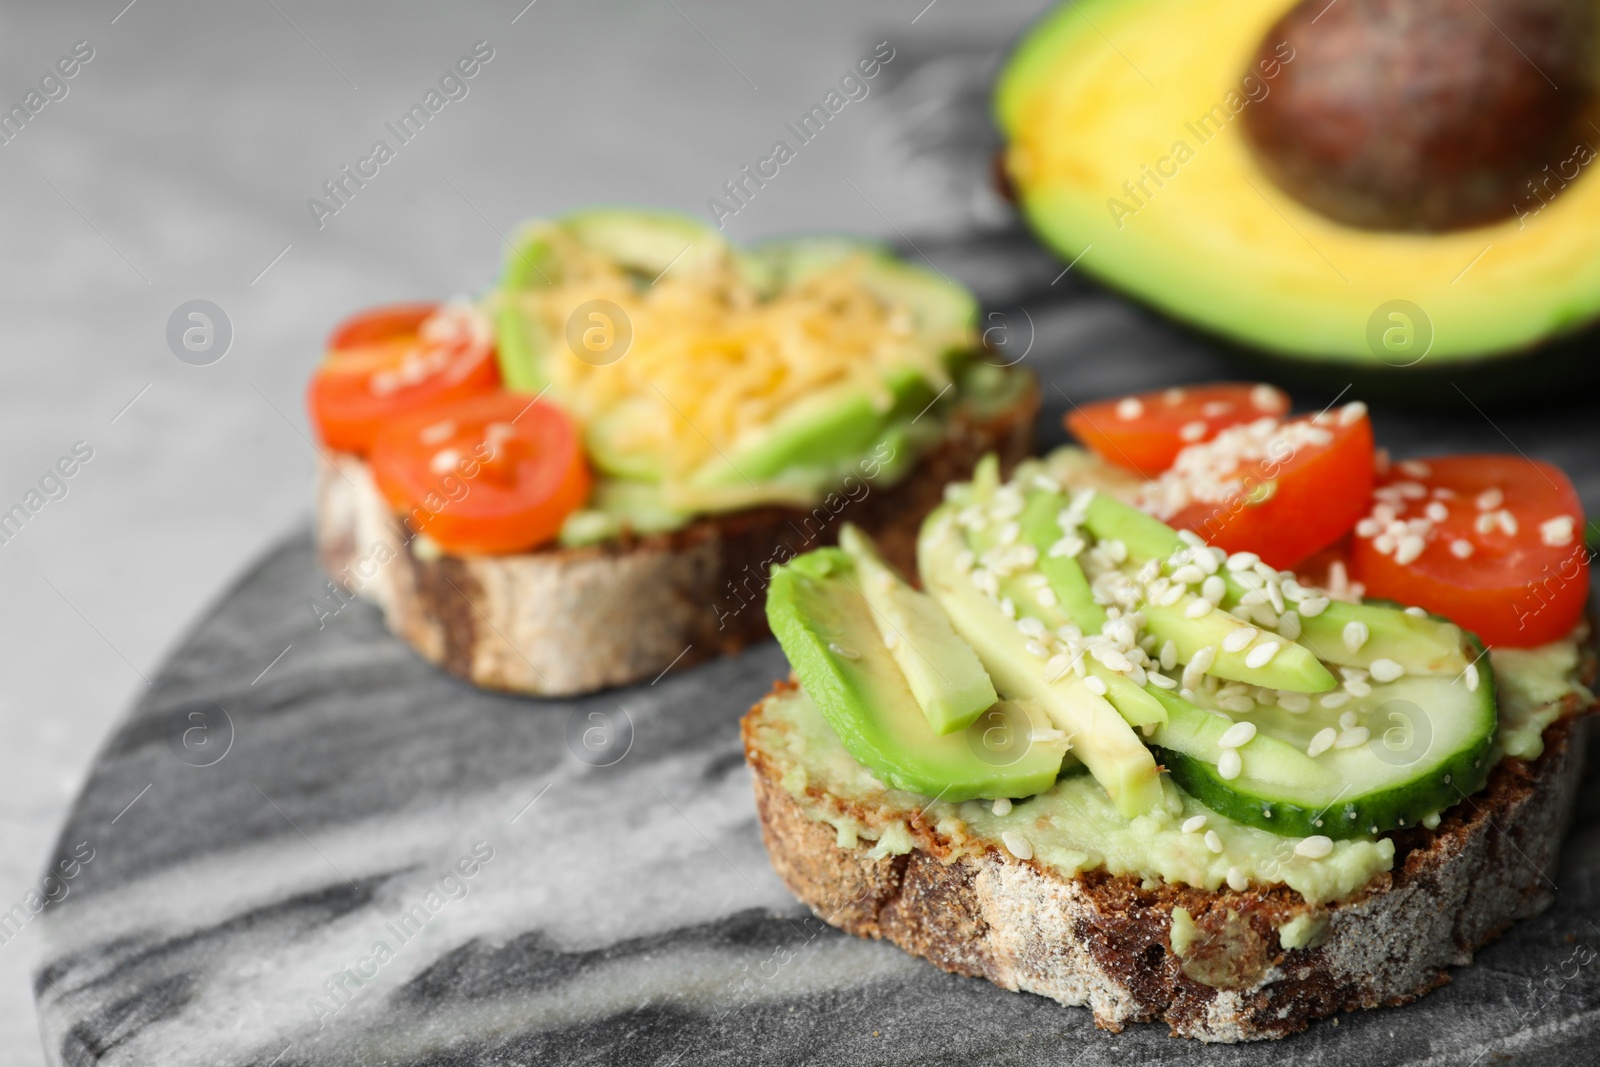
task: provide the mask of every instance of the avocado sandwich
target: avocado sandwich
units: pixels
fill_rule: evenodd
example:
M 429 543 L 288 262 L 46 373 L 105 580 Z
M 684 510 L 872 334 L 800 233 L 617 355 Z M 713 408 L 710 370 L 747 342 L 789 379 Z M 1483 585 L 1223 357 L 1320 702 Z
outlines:
M 322 443 L 316 524 L 319 553 L 332 582 L 318 618 L 358 593 L 382 606 L 390 627 L 425 657 L 480 686 L 538 694 L 573 694 L 643 680 L 741 647 L 768 634 L 762 603 L 769 569 L 810 548 L 832 543 L 846 518 L 873 532 L 893 560 L 910 567 L 917 523 L 938 504 L 944 483 L 969 476 L 979 456 L 996 451 L 1010 464 L 1030 453 L 1038 392 L 1031 374 L 983 359 L 971 293 L 878 245 L 852 238 L 810 237 L 734 247 L 715 230 L 684 217 L 641 209 L 598 208 L 530 224 L 516 236 L 498 282 L 478 299 L 377 308 L 354 317 L 335 331 L 307 398 Z
M 1160 476 L 1134 475 L 1129 450 L 1161 429 L 1149 420 L 1192 400 L 1175 390 L 1105 404 L 1095 455 L 1072 446 L 1020 464 L 1008 481 L 989 458 L 921 524 L 915 571 L 899 571 L 860 529 L 775 570 L 766 612 L 795 673 L 746 714 L 741 726 L 764 839 L 776 873 L 824 920 L 857 936 L 886 939 L 946 970 L 1091 1009 L 1101 1028 L 1164 1021 L 1176 1035 L 1223 1042 L 1282 1037 L 1336 1012 L 1406 1003 L 1440 985 L 1483 944 L 1552 901 L 1547 878 L 1575 801 L 1595 677 L 1581 513 L 1561 472 L 1514 457 L 1447 457 L 1393 464 L 1374 447 L 1362 404 L 1295 420 L 1243 410 L 1234 424 L 1188 429 Z M 1569 561 L 1580 587 L 1513 626 L 1506 581 L 1536 585 L 1544 558 Z M 1502 616 L 1471 614 L 1472 597 L 1494 582 Z M 1325 499 L 1308 509 L 1297 494 L 1321 490 Z

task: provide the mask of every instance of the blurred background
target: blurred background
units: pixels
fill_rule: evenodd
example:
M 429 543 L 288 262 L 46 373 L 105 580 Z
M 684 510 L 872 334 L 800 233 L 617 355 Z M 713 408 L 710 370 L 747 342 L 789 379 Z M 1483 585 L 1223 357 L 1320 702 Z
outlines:
M 65 56 L 78 58 L 77 71 L 0 150 L 3 357 L 0 361 L 0 511 L 21 500 L 64 454 L 91 457 L 0 549 L 0 639 L 7 668 L 0 701 L 0 910 L 37 888 L 49 847 L 101 741 L 195 619 L 268 546 L 308 522 L 313 455 L 301 395 L 330 327 L 360 306 L 476 291 L 497 273 L 505 237 L 521 219 L 597 202 L 646 202 L 710 218 L 707 202 L 757 160 L 857 62 L 885 42 L 892 54 L 864 98 L 852 101 L 725 225 L 735 240 L 814 229 L 876 233 L 974 287 L 986 302 L 990 343 L 1019 359 L 1045 351 L 1063 372 L 1047 385 L 1041 445 L 1060 439 L 1059 415 L 1073 399 L 1240 373 L 1205 343 L 1082 281 L 1026 237 L 992 184 L 988 84 L 1008 44 L 1046 5 L 1041 0 L 824 2 L 755 6 L 679 0 L 601 3 L 543 0 L 454 5 L 115 0 L 0 9 L 0 107 L 16 104 Z M 1485 419 L 1426 416 L 1377 426 L 1399 447 L 1447 431 L 1454 446 L 1504 449 L 1506 439 L 1568 467 L 1592 511 L 1600 504 L 1600 470 L 1583 462 L 1584 441 L 1551 431 L 1537 412 Z M 308 207 L 396 121 L 475 47 L 482 68 L 428 124 L 331 216 Z M 39 931 L 27 926 L 0 945 L 0 1062 L 37 1063 L 39 1042 L 29 986 Z M 196 299 L 221 309 L 212 349 L 179 359 L 168 321 Z M 1333 389 L 1296 393 L 1302 407 L 1333 399 Z

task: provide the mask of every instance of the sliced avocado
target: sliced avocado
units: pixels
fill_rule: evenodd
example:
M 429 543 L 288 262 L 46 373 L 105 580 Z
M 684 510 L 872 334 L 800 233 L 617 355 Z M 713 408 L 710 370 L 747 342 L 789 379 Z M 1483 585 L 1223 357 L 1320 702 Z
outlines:
M 1369 668 L 1375 659 L 1386 658 L 1402 664 L 1411 675 L 1458 674 L 1466 668 L 1462 629 L 1439 616 L 1418 616 L 1384 604 L 1331 601 L 1319 615 L 1302 618 L 1301 641 L 1325 661 L 1349 667 Z M 1364 627 L 1369 637 L 1354 651 L 1345 644 L 1345 629 L 1353 623 Z
M 816 393 L 790 409 L 772 423 L 744 436 L 722 455 L 713 457 L 688 480 L 688 487 L 713 489 L 765 482 L 793 467 L 826 468 L 873 451 L 893 424 L 913 417 L 934 399 L 935 391 L 918 371 L 907 369 L 892 374 L 879 397 L 856 385 L 844 385 Z
M 877 553 L 870 539 L 851 523 L 845 523 L 840 532 L 839 545 L 852 559 L 859 579 L 859 589 L 872 609 L 873 621 L 935 733 L 945 735 L 967 727 L 1000 698 L 971 646 L 954 632 L 947 617 L 931 597 L 910 587 Z
M 939 508 L 924 522 L 918 543 L 919 572 L 927 591 L 941 604 L 955 628 L 973 646 L 1002 696 L 1035 702 L 1071 738 L 1072 750 L 1105 790 L 1119 811 L 1130 817 L 1157 807 L 1163 801 L 1158 770 L 1148 749 L 1111 703 L 1091 691 L 1072 671 L 1053 682 L 1045 681 L 1045 661 L 1027 650 L 1027 640 L 994 600 L 976 588 L 955 562 L 964 544 L 955 521 L 958 505 L 952 501 Z
M 1300 692 L 1318 693 L 1334 688 L 1339 683 L 1310 649 L 1284 638 L 1276 654 L 1264 666 L 1252 667 L 1246 661 L 1248 651 L 1227 652 L 1221 643 L 1230 633 L 1244 628 L 1246 624 L 1225 612 L 1213 611 L 1193 620 L 1184 613 L 1195 598 L 1191 594 L 1173 606 L 1145 605 L 1146 628 L 1162 642 L 1172 640 L 1180 660 L 1187 663 L 1201 647 L 1212 646 L 1218 650 L 1214 662 L 1206 673 L 1229 680 Z M 1099 540 L 1118 540 L 1127 548 L 1129 560 L 1141 564 L 1151 560 L 1166 561 L 1186 546 L 1177 532 L 1152 516 L 1101 493 L 1096 493 L 1085 510 L 1085 527 Z M 1224 574 L 1224 578 L 1241 596 L 1244 590 Z
M 805 690 L 851 755 L 888 786 L 954 801 L 984 797 L 1026 797 L 1052 786 L 1066 754 L 1067 739 L 1025 704 L 1001 702 L 966 729 L 943 735 L 935 734 L 893 656 L 884 646 L 866 599 L 857 589 L 861 579 L 850 556 L 838 549 L 820 549 L 774 569 L 765 607 L 769 623 Z
M 1438 19 L 1416 18 L 1401 29 L 1378 14 L 1382 5 L 1297 5 L 1302 37 L 1284 30 L 1295 0 L 1080 0 L 1054 8 L 1025 35 L 998 78 L 995 116 L 1005 142 L 1003 165 L 1028 224 L 1059 256 L 1130 296 L 1284 365 L 1322 368 L 1321 378 L 1345 384 L 1359 371 L 1422 400 L 1421 385 L 1455 398 L 1448 382 L 1473 364 L 1522 365 L 1542 345 L 1587 377 L 1579 354 L 1594 347 L 1592 325 L 1600 319 L 1600 262 L 1587 243 L 1600 217 L 1600 175 L 1593 174 L 1593 131 L 1581 126 L 1538 159 L 1547 177 L 1514 184 L 1518 195 L 1493 198 L 1503 216 L 1484 225 L 1421 233 L 1425 219 L 1380 229 L 1344 222 L 1310 205 L 1250 129 L 1294 102 L 1332 99 L 1308 89 L 1358 62 L 1386 68 L 1390 48 L 1410 61 L 1384 84 L 1358 86 L 1276 128 L 1324 143 L 1344 161 L 1376 153 L 1433 167 L 1459 157 L 1387 136 L 1391 121 L 1414 131 L 1480 127 L 1499 111 L 1474 91 L 1428 97 L 1417 82 L 1445 65 L 1474 90 L 1530 86 L 1537 94 L 1560 83 L 1581 117 L 1591 100 L 1586 87 L 1568 93 L 1561 75 L 1505 65 L 1497 3 L 1441 31 Z M 1417 35 L 1416 44 L 1451 41 L 1451 60 L 1443 65 L 1403 35 Z M 1566 52 L 1563 41 L 1550 42 L 1551 22 L 1524 47 Z M 1482 188 L 1490 176 L 1476 164 L 1459 164 L 1464 177 Z M 1374 115 L 1350 110 L 1384 95 L 1390 102 Z M 1427 108 L 1471 107 L 1445 123 Z M 1551 376 L 1527 373 L 1520 390 L 1539 389 Z M 1560 110 L 1523 104 L 1540 124 Z M 1489 248 L 1481 267 L 1462 272 Z M 1509 372 L 1494 380 L 1519 385 Z
M 1027 495 L 1024 509 L 1019 519 L 1022 541 L 1034 546 L 1039 552 L 1038 568 L 1048 579 L 1050 588 L 1066 617 L 1087 633 L 1098 633 L 1106 621 L 1106 611 L 1094 599 L 1089 583 L 1075 556 L 1054 554 L 1053 550 L 1063 537 L 1058 517 L 1069 501 L 1064 494 L 1036 489 Z

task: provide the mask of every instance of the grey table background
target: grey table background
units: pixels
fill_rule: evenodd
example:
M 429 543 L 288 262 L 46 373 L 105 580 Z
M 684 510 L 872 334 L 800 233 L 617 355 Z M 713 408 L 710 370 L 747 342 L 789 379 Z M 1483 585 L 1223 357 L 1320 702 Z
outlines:
M 914 242 L 937 263 L 1006 299 L 1048 290 L 1056 267 L 1013 243 L 954 242 L 955 234 L 1000 222 L 970 163 L 939 156 L 974 115 L 936 106 L 943 87 L 983 66 L 1039 5 L 936 3 L 762 7 L 661 2 L 614 5 L 515 2 L 439 12 L 388 5 L 337 9 L 277 1 L 219 7 L 146 1 L 0 12 L 0 101 L 9 106 L 75 41 L 89 40 L 95 57 L 0 155 L 7 276 L 0 303 L 9 349 L 0 365 L 0 507 L 13 504 L 74 441 L 89 441 L 95 457 L 0 553 L 6 680 L 1 688 L 0 909 L 40 884 L 42 860 L 98 745 L 206 602 L 306 515 L 310 459 L 299 395 L 328 327 L 354 306 L 473 290 L 496 269 L 501 235 L 523 216 L 600 200 L 649 201 L 696 212 L 879 39 L 898 53 L 867 99 L 851 105 L 727 226 L 740 239 L 803 228 L 856 229 Z M 1072 289 L 1071 277 L 1056 290 L 1077 296 L 1069 311 L 992 322 L 1051 358 L 1058 384 L 1078 396 L 1217 373 L 1221 363 L 1113 298 Z M 1567 464 L 1592 511 L 1600 505 L 1591 418 L 1496 413 L 1494 422 L 1437 418 L 1378 424 L 1400 449 L 1441 432 L 1459 447 L 1520 447 Z M 492 44 L 495 58 L 398 158 L 319 231 L 304 204 L 479 39 Z M 0 1057 L 35 1063 L 38 1044 L 28 980 L 40 947 L 37 921 L 0 946 Z M 163 335 L 169 312 L 195 296 L 220 303 L 237 333 L 230 353 L 212 367 L 187 367 L 168 353 Z M 237 669 L 254 674 L 283 650 L 243 649 Z M 746 670 L 771 675 L 770 653 Z

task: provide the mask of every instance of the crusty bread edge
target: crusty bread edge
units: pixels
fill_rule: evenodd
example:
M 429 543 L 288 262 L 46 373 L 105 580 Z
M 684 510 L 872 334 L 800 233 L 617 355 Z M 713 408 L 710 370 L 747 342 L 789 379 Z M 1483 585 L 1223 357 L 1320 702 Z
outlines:
M 802 801 L 785 789 L 779 768 L 755 740 L 764 701 L 746 714 L 742 726 L 763 837 L 773 867 L 793 892 L 823 920 L 857 936 L 886 939 L 952 973 L 986 978 L 1005 989 L 1032 991 L 1067 1005 L 1088 1005 L 1098 1026 L 1117 1032 L 1130 1022 L 1167 1022 L 1173 1034 L 1216 1043 L 1283 1037 L 1337 1012 L 1408 1002 L 1448 981 L 1447 967 L 1470 963 L 1474 952 L 1518 920 L 1538 914 L 1554 900 L 1550 876 L 1575 803 L 1591 716 L 1575 694 L 1544 736 L 1545 750 L 1534 762 L 1506 758 L 1494 769 L 1486 789 L 1454 806 L 1435 830 L 1416 828 L 1396 835 L 1396 865 L 1348 901 L 1314 906 L 1286 887 L 1209 890 L 1165 884 L 1146 889 L 1137 878 L 1092 872 L 1069 878 L 993 847 L 978 855 L 956 850 L 932 825 L 911 818 L 912 851 L 875 859 L 869 841 L 841 848 L 834 828 L 806 812 L 820 805 L 870 825 L 874 815 L 810 788 Z M 1315 947 L 1284 951 L 1277 929 L 1300 915 L 1327 922 Z M 1193 915 L 1203 937 L 1180 958 L 1171 943 L 1172 911 L 1181 905 Z
M 376 602 L 384 611 L 388 626 L 426 659 L 479 686 L 538 695 L 572 695 L 641 681 L 739 649 L 768 636 L 763 596 L 770 563 L 833 542 L 843 521 L 856 522 L 876 538 L 888 559 L 913 574 L 915 537 L 923 517 L 941 502 L 944 484 L 968 478 L 978 458 L 995 451 L 1006 470 L 1033 452 L 1033 425 L 1041 400 L 1031 374 L 1022 397 L 1003 410 L 981 419 L 960 405 L 951 412 L 944 435 L 902 482 L 880 488 L 866 473 L 812 511 L 767 507 L 700 519 L 680 530 L 571 549 L 555 547 L 519 555 L 465 556 L 420 552 L 377 490 L 365 461 L 349 453 L 323 456 L 319 462 L 315 530 L 320 562 L 334 584 L 328 591 L 331 605 L 354 593 Z

